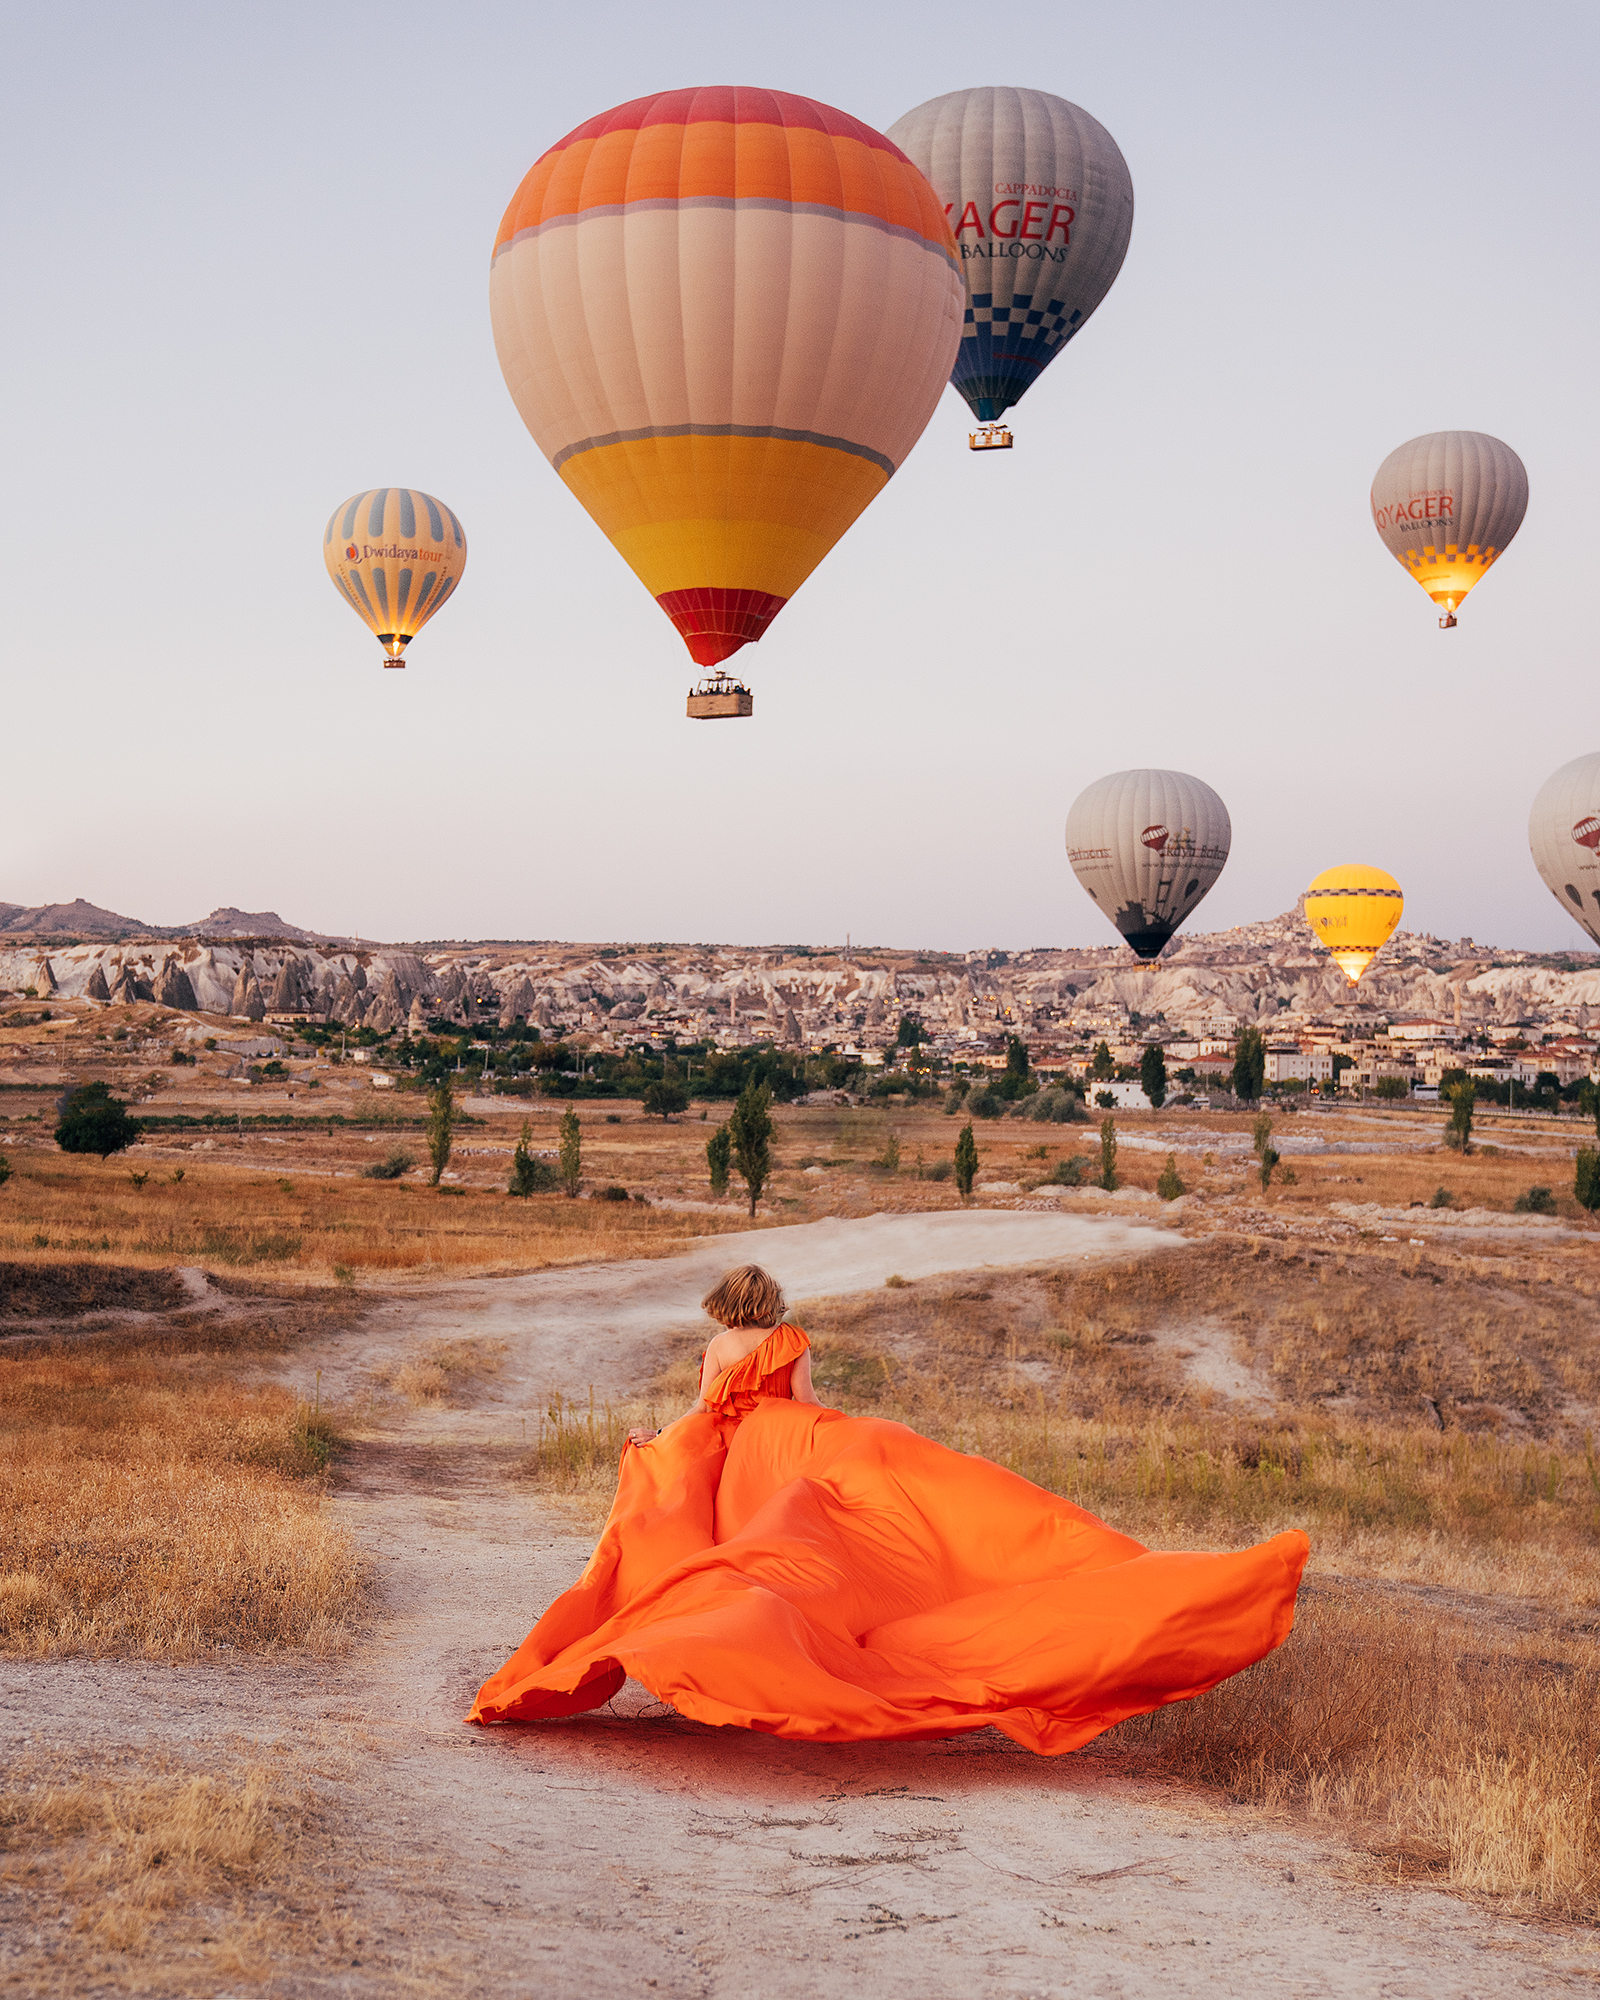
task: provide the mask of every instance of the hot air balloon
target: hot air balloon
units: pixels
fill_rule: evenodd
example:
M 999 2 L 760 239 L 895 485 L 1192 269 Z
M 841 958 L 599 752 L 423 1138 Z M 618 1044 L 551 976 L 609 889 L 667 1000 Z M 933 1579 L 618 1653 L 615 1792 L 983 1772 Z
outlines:
M 1403 893 L 1397 881 L 1381 869 L 1361 864 L 1348 864 L 1324 871 L 1310 884 L 1305 897 L 1305 918 L 1354 986 L 1398 924 L 1404 909 Z
M 1134 193 L 1126 162 L 1110 133 L 1083 109 L 1059 97 L 1033 89 L 986 87 L 959 91 L 928 101 L 897 120 L 887 135 L 924 171 L 938 195 L 960 251 L 967 296 L 963 336 L 950 380 L 987 427 L 1021 398 L 1101 303 L 1120 270 L 1130 242 Z M 1010 446 L 1010 433 L 1001 427 L 970 434 L 973 449 Z
M 1455 628 L 1457 606 L 1511 541 L 1523 521 L 1528 501 L 1528 477 L 1519 456 L 1502 441 L 1483 433 L 1455 430 L 1416 437 L 1389 454 L 1375 476 L 1370 498 L 1374 522 L 1384 543 L 1440 608 L 1440 629 Z
M 772 619 L 904 460 L 935 407 L 960 337 L 962 286 L 954 248 L 937 199 L 921 174 L 884 136 L 843 112 L 785 92 L 723 87 L 672 91 L 636 100 L 584 123 L 541 157 L 518 187 L 500 227 L 491 268 L 491 316 L 499 360 L 517 410 L 550 462 L 677 627 L 697 665 L 714 669 L 766 631 Z M 719 672 L 709 713 L 749 713 L 749 692 Z
M 340 506 L 329 519 L 324 534 L 325 563 L 333 583 L 385 648 L 384 667 L 404 668 L 404 648 L 453 592 L 464 570 L 467 552 L 464 531 L 452 510 L 428 494 L 410 489 L 384 488 L 358 493 Z
M 1600 941 L 1600 753 L 1590 753 L 1565 764 L 1547 779 L 1536 796 L 1530 812 L 1529 841 L 1535 866 L 1553 896 L 1598 945 Z
M 1215 883 L 1228 859 L 1232 827 L 1224 802 L 1214 790 L 1192 775 L 1167 770 L 1130 770 L 1096 779 L 1073 803 L 1065 823 L 1068 860 L 1078 880 L 1141 959 L 1154 959 Z

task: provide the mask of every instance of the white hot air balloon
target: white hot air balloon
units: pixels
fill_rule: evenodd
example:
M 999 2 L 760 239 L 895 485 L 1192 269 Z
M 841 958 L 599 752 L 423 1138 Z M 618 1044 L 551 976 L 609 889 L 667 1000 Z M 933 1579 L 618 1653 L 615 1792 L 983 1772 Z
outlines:
M 1183 772 L 1145 769 L 1108 774 L 1092 783 L 1073 803 L 1065 823 L 1068 860 L 1080 883 L 1141 959 L 1154 959 L 1211 888 L 1226 865 L 1231 843 L 1231 822 L 1221 796 L 1200 780 Z
M 899 118 L 886 135 L 920 168 L 935 190 L 959 249 L 967 296 L 962 335 L 951 380 L 982 424 L 991 424 L 1020 399 L 1093 314 L 1118 275 L 1131 239 L 1134 199 L 1128 167 L 1112 135 L 1089 113 L 1063 98 L 1035 89 L 981 86 L 930 100 Z M 997 441 L 997 433 L 974 434 L 975 449 Z
M 1565 764 L 1544 781 L 1530 810 L 1529 841 L 1534 863 L 1547 887 L 1570 916 L 1600 945 L 1600 753 L 1590 753 Z
M 1457 606 L 1513 539 L 1525 516 L 1529 493 L 1526 470 L 1516 452 L 1497 438 L 1472 431 L 1449 431 L 1416 437 L 1389 454 L 1375 476 L 1370 498 L 1374 523 L 1386 546 L 1439 607 L 1441 630 L 1455 627 Z

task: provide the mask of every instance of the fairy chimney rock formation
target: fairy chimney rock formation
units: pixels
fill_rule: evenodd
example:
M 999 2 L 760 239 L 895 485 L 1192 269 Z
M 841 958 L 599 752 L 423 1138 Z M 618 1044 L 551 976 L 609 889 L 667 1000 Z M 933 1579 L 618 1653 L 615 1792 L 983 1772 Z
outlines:
M 164 962 L 154 984 L 153 993 L 157 1004 L 179 1011 L 198 1011 L 198 1005 L 192 982 L 175 957 L 169 956 Z

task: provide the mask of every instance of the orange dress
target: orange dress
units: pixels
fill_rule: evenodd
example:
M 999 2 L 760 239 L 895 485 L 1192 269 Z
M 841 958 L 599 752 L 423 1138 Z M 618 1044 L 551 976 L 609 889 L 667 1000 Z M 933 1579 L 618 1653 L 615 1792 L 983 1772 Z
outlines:
M 1158 1554 L 995 1463 L 947 1449 L 898 1424 L 791 1401 L 789 1374 L 808 1337 L 786 1323 L 711 1386 L 708 1412 L 683 1418 L 655 1443 L 625 1450 L 612 1514 L 581 1580 L 553 1603 L 515 1655 L 481 1687 L 468 1721 L 496 1723 L 568 1716 L 603 1705 L 630 1675 L 688 1717 L 813 1741 L 939 1737 L 992 1725 L 1035 1752 L 1066 1753 L 1125 1718 L 1201 1693 L 1270 1652 L 1288 1635 L 1309 1542 L 1295 1531 L 1234 1554 Z

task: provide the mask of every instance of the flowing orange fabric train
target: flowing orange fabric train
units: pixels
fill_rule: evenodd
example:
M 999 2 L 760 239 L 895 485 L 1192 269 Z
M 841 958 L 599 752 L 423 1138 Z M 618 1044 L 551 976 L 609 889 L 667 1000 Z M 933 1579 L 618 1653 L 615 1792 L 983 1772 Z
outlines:
M 602 1705 L 630 1675 L 688 1717 L 815 1741 L 943 1736 L 993 1725 L 1036 1752 L 1065 1753 L 1125 1718 L 1201 1693 L 1273 1650 L 1289 1633 L 1308 1540 L 1296 1531 L 1237 1554 L 1158 1554 L 991 1462 L 951 1451 L 893 1422 L 859 1418 L 788 1400 L 788 1374 L 807 1337 L 786 1324 L 712 1386 L 712 1412 L 683 1418 L 658 1442 L 625 1451 L 612 1515 L 581 1581 L 553 1604 L 518 1651 L 480 1690 L 469 1721 L 495 1723 L 567 1716 Z

